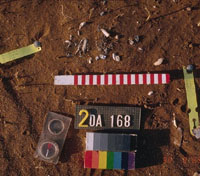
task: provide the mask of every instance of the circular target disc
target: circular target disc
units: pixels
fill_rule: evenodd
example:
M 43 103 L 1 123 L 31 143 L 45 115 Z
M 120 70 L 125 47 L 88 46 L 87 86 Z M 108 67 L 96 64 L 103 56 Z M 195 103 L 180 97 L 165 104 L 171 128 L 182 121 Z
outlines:
M 42 143 L 41 142 L 39 149 L 41 151 L 39 151 L 42 157 L 46 159 L 51 159 L 57 156 L 59 151 L 59 147 L 58 146 L 55 142 L 47 141 Z
M 48 130 L 49 130 L 51 134 L 56 135 L 58 135 L 62 133 L 64 129 L 64 124 L 61 120 L 55 119 L 54 119 L 50 121 L 48 125 Z

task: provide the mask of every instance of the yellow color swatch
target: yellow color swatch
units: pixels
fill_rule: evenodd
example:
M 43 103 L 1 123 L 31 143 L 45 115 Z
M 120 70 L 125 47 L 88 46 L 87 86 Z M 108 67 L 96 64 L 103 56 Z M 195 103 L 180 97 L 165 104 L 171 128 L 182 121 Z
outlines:
M 99 169 L 106 169 L 107 167 L 107 152 L 105 151 L 99 151 Z
M 33 54 L 37 52 L 41 51 L 41 47 L 39 45 L 37 46 L 38 43 L 36 41 L 35 43 L 25 47 L 14 50 L 11 51 L 3 54 L 0 54 L 0 64 L 3 64 L 14 60 L 17 59 Z
M 187 99 L 188 108 L 191 110 L 189 114 L 189 118 L 190 132 L 193 136 L 194 135 L 192 131 L 194 127 L 195 124 L 196 128 L 199 124 L 198 113 L 196 110 L 197 106 L 198 106 L 197 103 L 197 99 L 195 85 L 194 79 L 193 72 L 191 73 L 187 73 L 187 70 L 184 68 L 183 67 L 184 79 L 186 91 Z

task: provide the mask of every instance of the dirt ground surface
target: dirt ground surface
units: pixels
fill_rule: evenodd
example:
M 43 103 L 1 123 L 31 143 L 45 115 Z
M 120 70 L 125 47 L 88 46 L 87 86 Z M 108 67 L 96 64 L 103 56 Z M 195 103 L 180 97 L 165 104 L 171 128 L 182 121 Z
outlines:
M 200 150 L 199 141 L 193 138 L 189 133 L 188 110 L 182 70 L 183 65 L 192 64 L 196 65 L 195 79 L 198 98 L 200 94 L 200 81 L 198 71 L 200 67 L 200 26 L 200 1 L 194 0 L 110 0 L 106 2 L 98 0 L 0 0 L 0 54 L 11 50 L 32 44 L 36 39 L 42 43 L 42 52 L 0 66 L 0 175 L 5 176 L 82 176 L 115 176 L 120 175 L 151 176 L 192 176 L 195 172 L 200 171 Z M 140 142 L 137 154 L 135 171 L 84 169 L 83 158 L 85 147 L 85 138 L 86 130 L 75 130 L 72 122 L 58 165 L 48 164 L 33 157 L 41 132 L 46 114 L 50 111 L 57 112 L 75 118 L 75 104 L 96 104 L 142 106 L 142 123 L 139 135 Z M 149 72 L 171 73 L 171 81 L 169 85 L 107 86 L 53 86 L 54 75 L 68 74 L 109 73 L 146 73 Z M 183 138 L 182 147 L 177 147 L 172 143 L 176 136 L 172 124 L 173 112 L 174 113 L 179 127 L 183 128 Z M 82 38 L 88 38 L 88 51 L 80 57 L 74 54 L 77 48 L 74 43 L 79 43 Z M 106 60 L 94 60 L 96 56 L 101 53 L 96 45 L 106 44 L 109 48 Z M 129 38 L 134 38 L 135 34 L 140 36 L 139 42 L 132 45 L 128 43 Z M 103 28 L 110 32 L 111 36 L 106 40 L 99 28 Z M 118 53 L 121 57 L 121 61 L 117 62 L 112 59 L 112 52 Z M 164 63 L 159 66 L 152 65 L 159 58 L 165 58 Z M 70 39 L 73 34 L 72 44 L 69 48 L 64 41 Z M 87 22 L 78 35 L 79 25 L 83 21 Z M 153 96 L 148 96 L 148 91 L 154 91 Z M 89 57 L 93 58 L 92 63 L 88 64 Z M 119 39 L 115 39 L 117 34 Z

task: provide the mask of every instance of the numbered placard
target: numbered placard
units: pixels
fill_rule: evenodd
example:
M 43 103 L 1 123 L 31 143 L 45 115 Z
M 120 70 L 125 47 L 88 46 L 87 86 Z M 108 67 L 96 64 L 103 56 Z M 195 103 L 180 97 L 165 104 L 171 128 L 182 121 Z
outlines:
M 76 107 L 76 111 L 75 128 L 80 129 L 131 129 L 138 130 L 140 129 L 141 109 L 142 108 L 136 107 L 130 107 L 102 106 L 82 105 L 77 105 Z

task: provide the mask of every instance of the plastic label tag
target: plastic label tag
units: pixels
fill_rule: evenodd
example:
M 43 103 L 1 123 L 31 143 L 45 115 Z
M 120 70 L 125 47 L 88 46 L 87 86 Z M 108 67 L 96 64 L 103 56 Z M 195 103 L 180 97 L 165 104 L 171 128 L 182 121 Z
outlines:
M 189 118 L 190 132 L 193 136 L 194 135 L 193 130 L 193 129 L 198 127 L 199 123 L 198 112 L 196 110 L 197 106 L 198 108 L 197 102 L 197 98 L 195 89 L 195 85 L 193 72 L 188 73 L 186 69 L 184 68 L 183 67 L 184 79 L 186 91 L 187 99 L 188 108 L 190 109 Z
M 14 50 L 0 55 L 0 63 L 2 64 L 15 60 L 19 58 L 23 58 L 22 57 L 30 55 L 35 53 L 41 51 L 41 47 L 39 42 L 35 41 L 37 42 L 33 42 L 35 43 L 28 46 Z

